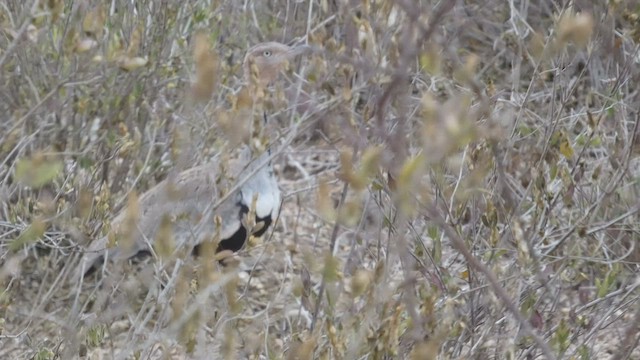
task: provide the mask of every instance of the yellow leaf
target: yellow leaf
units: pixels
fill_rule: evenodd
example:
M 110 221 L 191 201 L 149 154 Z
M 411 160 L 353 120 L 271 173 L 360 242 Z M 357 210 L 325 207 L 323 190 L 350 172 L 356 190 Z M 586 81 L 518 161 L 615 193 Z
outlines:
M 333 282 L 339 279 L 339 272 L 338 268 L 339 264 L 337 259 L 330 253 L 327 253 L 324 260 L 324 264 L 323 275 L 328 282 Z
M 561 153 L 565 158 L 569 159 L 573 157 L 574 153 L 574 151 L 568 138 L 566 134 L 562 133 L 561 136 L 559 147 L 559 149 Z
M 339 219 L 341 224 L 348 226 L 353 226 L 357 225 L 358 221 L 360 221 L 362 213 L 361 203 L 359 201 L 355 201 L 351 200 L 352 201 L 346 201 L 340 209 L 339 214 Z
M 372 279 L 373 275 L 369 271 L 363 270 L 358 270 L 355 274 L 351 279 L 351 289 L 354 296 L 358 296 L 364 293 L 368 289 Z
M 419 60 L 420 67 L 429 75 L 439 75 L 441 72 L 441 66 L 442 60 L 440 55 L 436 49 L 429 49 L 429 50 L 421 54 Z
M 351 101 L 352 97 L 352 92 L 350 88 L 348 87 L 344 87 L 342 93 L 342 99 L 346 102 Z
M 383 151 L 382 147 L 378 146 L 374 146 L 366 149 L 363 154 L 361 158 L 361 164 L 360 171 L 363 177 L 367 177 L 371 176 L 375 174 L 380 162 L 382 155 Z
M 469 280 L 469 272 L 466 270 L 465 270 L 460 273 L 460 278 L 464 280 Z
M 397 180 L 398 186 L 410 188 L 413 180 L 415 176 L 424 165 L 424 157 L 421 152 L 420 154 L 412 158 L 407 159 L 400 172 Z

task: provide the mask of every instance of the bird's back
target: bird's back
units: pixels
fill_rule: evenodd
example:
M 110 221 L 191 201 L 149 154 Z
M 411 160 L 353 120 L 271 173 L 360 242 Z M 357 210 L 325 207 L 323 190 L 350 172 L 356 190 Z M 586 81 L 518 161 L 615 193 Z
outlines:
M 217 235 L 222 240 L 229 238 L 240 229 L 243 214 L 252 206 L 254 194 L 257 194 L 255 210 L 257 217 L 275 216 L 279 209 L 280 201 L 280 191 L 269 160 L 269 153 L 266 152 L 248 164 L 246 151 L 237 159 L 226 164 L 216 161 L 192 168 L 164 180 L 143 194 L 137 201 L 137 211 L 127 208 L 122 209 L 112 222 L 110 231 L 108 235 L 92 243 L 83 260 L 83 274 L 105 258 L 116 261 L 126 259 L 148 249 L 158 237 L 160 229 L 170 229 L 176 248 L 185 247 L 192 247 L 206 240 L 213 240 Z M 117 246 L 108 249 L 110 239 L 117 241 Z M 170 227 L 161 226 L 164 221 L 170 221 Z M 218 216 L 221 222 L 215 221 Z

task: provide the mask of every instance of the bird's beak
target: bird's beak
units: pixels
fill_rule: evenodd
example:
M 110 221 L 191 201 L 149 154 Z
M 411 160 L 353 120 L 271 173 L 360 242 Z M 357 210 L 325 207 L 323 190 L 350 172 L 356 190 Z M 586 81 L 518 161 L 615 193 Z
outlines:
M 308 45 L 295 45 L 297 46 L 292 46 L 289 52 L 291 58 L 299 55 L 304 55 L 309 54 L 313 52 L 313 47 L 312 47 Z

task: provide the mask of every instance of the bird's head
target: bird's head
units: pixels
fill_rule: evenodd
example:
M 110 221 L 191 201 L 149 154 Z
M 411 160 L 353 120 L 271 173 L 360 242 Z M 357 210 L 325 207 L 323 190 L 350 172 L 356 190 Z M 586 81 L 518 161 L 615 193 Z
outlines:
M 298 55 L 303 54 L 309 51 L 310 47 L 305 45 L 291 46 L 276 42 L 267 42 L 258 44 L 249 49 L 244 60 L 244 72 L 245 80 L 249 84 L 260 87 L 266 87 L 277 78 L 280 72 L 286 68 L 288 61 Z

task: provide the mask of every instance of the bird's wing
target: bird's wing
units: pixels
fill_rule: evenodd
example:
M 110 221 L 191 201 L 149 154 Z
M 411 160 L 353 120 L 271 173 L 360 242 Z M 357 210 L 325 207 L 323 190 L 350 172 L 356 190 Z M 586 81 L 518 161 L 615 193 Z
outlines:
M 169 177 L 147 191 L 139 198 L 134 210 L 125 206 L 112 221 L 111 229 L 108 235 L 92 242 L 84 257 L 80 272 L 84 273 L 94 266 L 98 260 L 106 255 L 110 260 L 119 260 L 128 258 L 143 250 L 148 250 L 157 238 L 162 222 L 169 220 L 176 247 L 185 246 L 194 246 L 208 239 L 228 239 L 241 227 L 241 205 L 250 209 L 254 193 L 258 193 L 256 213 L 260 218 L 278 211 L 280 199 L 278 185 L 271 168 L 267 164 L 270 155 L 266 153 L 247 163 L 251 153 L 241 152 L 239 157 L 226 162 L 218 161 L 198 166 Z M 118 245 L 109 247 L 109 239 L 117 241 Z M 223 221 L 217 222 L 216 217 Z
M 167 219 L 171 221 L 176 246 L 195 245 L 208 238 L 212 240 L 218 231 L 221 239 L 229 237 L 240 227 L 239 202 L 239 193 L 231 194 L 219 205 L 217 201 L 227 194 L 235 182 L 232 176 L 220 171 L 220 165 L 210 163 L 192 168 L 164 180 L 146 192 L 138 199 L 136 212 L 126 207 L 113 219 L 109 235 L 92 242 L 83 259 L 85 272 L 94 265 L 98 259 L 106 255 L 113 260 L 125 259 L 149 247 L 156 239 L 161 223 Z M 118 241 L 119 246 L 108 248 L 110 238 Z M 217 227 L 215 219 L 216 215 L 225 220 Z

